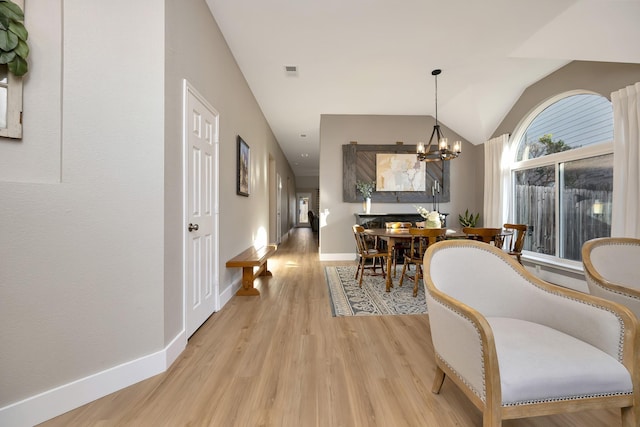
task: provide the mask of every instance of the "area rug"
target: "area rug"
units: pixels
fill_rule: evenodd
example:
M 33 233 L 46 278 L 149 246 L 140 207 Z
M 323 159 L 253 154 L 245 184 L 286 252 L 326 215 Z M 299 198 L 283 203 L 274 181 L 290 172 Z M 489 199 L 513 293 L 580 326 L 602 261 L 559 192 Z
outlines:
M 333 316 L 394 315 L 426 314 L 427 310 L 424 288 L 421 280 L 417 297 L 413 298 L 413 280 L 405 280 L 403 286 L 398 286 L 400 271 L 394 281 L 394 286 L 388 294 L 385 290 L 385 276 L 364 275 L 361 289 L 358 285 L 358 281 L 354 278 L 357 266 L 351 265 L 347 266 L 330 266 L 324 267 L 331 300 Z M 410 273 L 413 277 L 414 270 Z

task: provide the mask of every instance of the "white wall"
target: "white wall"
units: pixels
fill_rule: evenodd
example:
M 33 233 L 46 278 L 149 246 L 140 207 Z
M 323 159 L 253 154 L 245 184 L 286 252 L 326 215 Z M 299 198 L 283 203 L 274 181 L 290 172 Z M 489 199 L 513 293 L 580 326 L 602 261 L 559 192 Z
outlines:
M 283 193 L 295 195 L 295 177 L 203 0 L 111 0 L 54 0 L 45 2 L 27 1 L 26 21 L 31 43 L 30 71 L 24 85 L 24 138 L 20 141 L 0 140 L 0 393 L 0 426 L 30 426 L 139 380 L 163 371 L 184 346 L 182 262 L 182 79 L 187 78 L 220 113 L 220 289 L 229 296 L 241 277 L 238 269 L 224 269 L 225 261 L 252 244 L 260 229 L 269 228 L 267 166 L 271 155 L 284 182 L 292 186 Z M 235 195 L 236 137 L 239 133 L 252 145 L 252 195 L 248 198 Z
M 162 309 L 163 253 L 163 126 L 164 9 L 162 0 L 112 1 L 65 0 L 63 13 L 61 1 L 28 2 L 26 11 L 32 49 L 30 71 L 24 86 L 24 138 L 20 141 L 0 141 L 0 159 L 10 158 L 15 167 L 3 169 L 0 185 L 0 264 L 0 323 L 2 330 L 0 360 L 0 407 L 161 349 L 163 345 Z
M 393 145 L 398 141 L 403 141 L 407 145 L 413 145 L 417 142 L 428 140 L 435 122 L 431 116 L 383 116 L 361 115 L 322 115 L 320 126 L 320 259 L 325 260 L 350 260 L 355 258 L 355 248 L 351 228 L 355 221 L 354 213 L 362 212 L 362 203 L 347 203 L 342 201 L 342 166 L 343 160 L 342 145 L 355 141 L 362 145 L 383 144 Z M 463 140 L 463 153 L 459 158 L 451 161 L 450 177 L 451 191 L 451 202 L 441 204 L 441 211 L 450 213 L 450 226 L 458 226 L 457 215 L 467 209 L 476 212 L 482 210 L 483 147 L 471 145 L 440 122 L 443 133 L 451 140 Z M 414 204 L 398 203 L 372 203 L 372 212 L 397 213 L 416 213 Z M 429 204 L 426 199 L 422 205 Z
M 0 138 L 0 182 L 49 183 L 58 183 L 60 179 L 62 143 L 61 139 L 62 111 L 60 107 L 62 84 L 62 61 L 61 0 L 52 0 L 34 5 L 27 3 L 25 23 L 30 34 L 29 43 L 31 58 L 38 58 L 38 64 L 31 62 L 28 74 L 23 77 L 24 84 L 23 101 L 25 108 L 23 112 L 24 138 L 20 140 Z M 31 126 L 35 122 L 39 126 Z

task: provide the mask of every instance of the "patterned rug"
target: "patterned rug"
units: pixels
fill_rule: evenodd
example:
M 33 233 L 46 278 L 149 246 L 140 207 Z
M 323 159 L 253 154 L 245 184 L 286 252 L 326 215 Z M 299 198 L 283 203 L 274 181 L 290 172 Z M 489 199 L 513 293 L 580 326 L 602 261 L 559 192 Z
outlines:
M 421 280 L 417 297 L 413 298 L 413 281 L 405 279 L 402 287 L 398 286 L 400 273 L 399 269 L 390 292 L 385 292 L 385 276 L 364 275 L 361 289 L 358 285 L 358 281 L 354 279 L 357 265 L 325 267 L 325 271 L 331 299 L 333 316 L 389 315 L 422 314 L 427 313 L 427 309 L 424 288 Z M 409 274 L 413 276 L 415 269 Z

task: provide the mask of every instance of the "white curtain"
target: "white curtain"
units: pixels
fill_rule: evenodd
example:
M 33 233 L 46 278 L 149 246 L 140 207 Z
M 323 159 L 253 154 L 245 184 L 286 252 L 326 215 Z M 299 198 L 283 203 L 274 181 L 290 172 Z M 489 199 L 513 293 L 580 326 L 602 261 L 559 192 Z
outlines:
M 482 222 L 485 227 L 501 227 L 507 221 L 509 209 L 510 189 L 510 164 L 509 135 L 505 134 L 489 140 L 485 144 L 484 157 L 484 209 Z
M 640 82 L 611 93 L 614 119 L 614 159 L 611 237 L 631 237 L 640 238 Z

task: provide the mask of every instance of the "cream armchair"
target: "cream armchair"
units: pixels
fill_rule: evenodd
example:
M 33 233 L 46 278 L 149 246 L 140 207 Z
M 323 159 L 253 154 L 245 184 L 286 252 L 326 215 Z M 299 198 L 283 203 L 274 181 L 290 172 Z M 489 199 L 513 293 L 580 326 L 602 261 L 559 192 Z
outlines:
M 616 303 L 546 283 L 528 272 L 514 259 L 499 248 L 472 240 L 450 240 L 429 246 L 424 259 L 424 276 L 430 325 L 437 367 L 432 392 L 439 393 L 446 376 L 451 379 L 483 413 L 483 427 L 502 426 L 502 420 L 605 407 L 621 408 L 623 426 L 638 426 L 637 409 L 640 383 L 637 363 L 638 327 L 636 318 L 627 308 Z
M 585 242 L 582 248 L 582 256 L 585 276 L 590 293 L 597 296 L 621 303 L 629 307 L 640 319 L 640 268 L 637 264 L 640 260 L 640 239 L 628 238 L 597 238 Z

